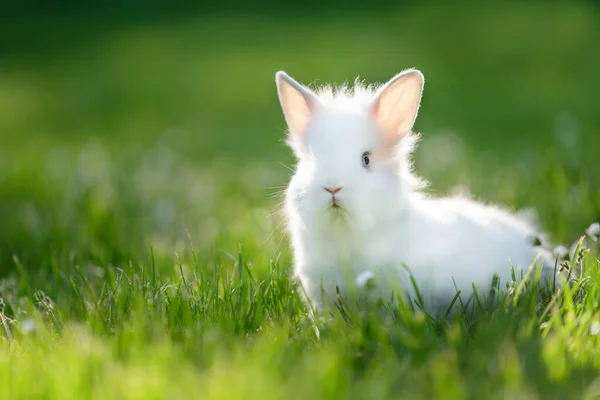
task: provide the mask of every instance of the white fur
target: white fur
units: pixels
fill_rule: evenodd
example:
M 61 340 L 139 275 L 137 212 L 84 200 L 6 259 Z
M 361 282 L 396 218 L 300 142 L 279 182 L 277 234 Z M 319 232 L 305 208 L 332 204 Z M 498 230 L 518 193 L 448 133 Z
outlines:
M 286 193 L 285 212 L 293 249 L 295 275 L 299 277 L 312 304 L 318 307 L 322 304 L 321 283 L 326 295 L 332 299 L 336 298 L 336 286 L 344 297 L 354 290 L 356 279 L 374 273 L 378 278 L 379 295 L 389 298 L 395 279 L 408 294 L 414 295 L 405 266 L 411 271 L 428 305 L 446 304 L 454 298 L 457 289 L 461 290 L 461 298 L 464 302 L 471 296 L 473 284 L 486 294 L 496 273 L 502 285 L 511 280 L 511 264 L 520 278 L 537 258 L 543 266 L 543 277 L 553 277 L 554 261 L 550 253 L 533 244 L 533 238 L 541 236 L 533 224 L 510 212 L 462 197 L 429 198 L 420 191 L 424 182 L 412 173 L 410 157 L 416 138 L 410 131 L 418 110 L 423 82 L 421 72 L 410 70 L 399 74 L 382 87 L 367 87 L 356 82 L 353 89 L 327 87 L 315 92 L 299 84 L 281 71 L 276 77 L 281 103 L 289 126 L 301 126 L 302 130 L 291 130 L 288 140 L 298 159 L 297 166 Z M 368 169 L 362 165 L 361 156 L 366 151 L 376 152 L 384 140 L 395 140 L 394 151 L 386 156 L 372 161 Z M 395 127 L 408 126 L 408 132 L 382 129 L 384 117 L 373 111 L 384 108 L 395 110 L 403 115 L 386 120 Z M 323 187 L 344 187 L 336 196 L 343 209 L 331 209 L 331 196 Z M 406 92 L 385 94 L 400 105 L 376 104 L 388 87 Z M 294 122 L 295 108 L 289 104 L 301 104 L 302 116 Z M 306 109 L 310 109 L 310 119 L 306 120 Z

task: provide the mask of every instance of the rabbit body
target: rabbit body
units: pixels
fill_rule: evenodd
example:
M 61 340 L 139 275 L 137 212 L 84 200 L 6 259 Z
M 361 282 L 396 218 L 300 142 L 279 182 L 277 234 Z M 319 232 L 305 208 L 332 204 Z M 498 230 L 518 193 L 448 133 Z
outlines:
M 460 198 L 433 199 L 417 196 L 405 197 L 403 210 L 388 218 L 374 230 L 368 229 L 345 230 L 346 225 L 327 222 L 310 227 L 301 222 L 295 210 L 288 211 L 289 227 L 294 251 L 295 275 L 299 278 L 313 304 L 318 307 L 322 302 L 322 289 L 331 301 L 336 298 L 338 290 L 345 299 L 348 288 L 360 274 L 369 271 L 374 274 L 379 293 L 385 300 L 399 284 L 413 299 L 416 295 L 408 273 L 413 275 L 425 304 L 431 308 L 447 306 L 460 289 L 463 302 L 473 293 L 473 284 L 479 291 L 486 291 L 490 288 L 493 276 L 497 275 L 502 283 L 512 281 L 513 267 L 517 278 L 537 259 L 542 266 L 542 276 L 550 277 L 555 269 L 555 263 L 548 251 L 532 245 L 532 235 L 536 234 L 532 227 L 503 210 Z
M 542 268 L 542 276 L 554 280 L 555 265 L 550 253 L 533 241 L 541 236 L 534 224 L 506 210 L 462 197 L 432 198 L 422 193 L 424 182 L 413 174 L 409 158 L 417 138 L 411 131 L 419 108 L 424 78 L 418 70 L 408 70 L 397 75 L 382 87 L 365 87 L 357 82 L 353 90 L 324 88 L 315 93 L 280 71 L 277 75 L 278 92 L 289 130 L 288 141 L 299 161 L 286 192 L 285 215 L 294 255 L 294 273 L 300 280 L 311 303 L 317 307 L 322 305 L 325 296 L 334 301 L 338 294 L 345 298 L 361 288 L 357 278 L 366 272 L 374 276 L 378 296 L 389 299 L 393 291 L 415 296 L 409 273 L 413 276 L 426 306 L 435 307 L 449 303 L 460 289 L 463 302 L 471 296 L 474 287 L 487 293 L 496 274 L 502 284 L 512 280 L 513 269 L 518 279 L 536 261 Z

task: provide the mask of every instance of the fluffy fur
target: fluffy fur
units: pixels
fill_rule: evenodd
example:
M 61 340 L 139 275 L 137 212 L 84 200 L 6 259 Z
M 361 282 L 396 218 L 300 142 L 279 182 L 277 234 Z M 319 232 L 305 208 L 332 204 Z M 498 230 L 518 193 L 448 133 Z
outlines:
M 338 291 L 345 298 L 366 280 L 375 280 L 378 295 L 389 298 L 396 282 L 404 293 L 414 296 L 408 272 L 412 273 L 428 306 L 448 304 L 460 289 L 463 302 L 471 296 L 474 287 L 487 293 L 496 274 L 502 285 L 511 279 L 513 267 L 518 278 L 537 260 L 542 267 L 542 277 L 554 279 L 555 263 L 550 253 L 535 243 L 535 238 L 542 237 L 533 223 L 498 207 L 477 202 L 465 197 L 431 198 L 421 192 L 425 182 L 412 172 L 410 157 L 417 138 L 411 131 L 418 112 L 424 79 L 418 70 L 408 70 L 397 75 L 384 86 L 366 86 L 357 81 L 352 89 L 325 87 L 314 92 L 280 71 L 276 76 L 279 97 L 289 129 L 288 142 L 297 157 L 297 166 L 286 192 L 285 211 L 294 257 L 294 270 L 313 305 L 319 307 L 324 303 L 323 295 L 335 300 Z M 332 207 L 332 194 L 324 188 L 342 188 L 334 197 L 338 207 Z M 365 167 L 363 157 L 366 152 L 370 162 Z

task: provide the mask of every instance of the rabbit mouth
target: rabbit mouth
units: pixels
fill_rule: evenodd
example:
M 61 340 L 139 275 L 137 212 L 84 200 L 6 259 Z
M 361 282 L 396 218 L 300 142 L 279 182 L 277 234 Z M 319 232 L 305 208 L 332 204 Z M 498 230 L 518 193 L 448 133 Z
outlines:
M 340 223 L 346 223 L 347 221 L 348 211 L 337 202 L 335 204 L 331 204 L 326 210 L 326 214 L 328 214 L 329 220 L 333 225 L 337 225 Z
M 345 210 L 340 203 L 339 200 L 333 199 L 329 207 L 328 208 L 333 211 L 340 212 L 338 211 L 343 211 Z

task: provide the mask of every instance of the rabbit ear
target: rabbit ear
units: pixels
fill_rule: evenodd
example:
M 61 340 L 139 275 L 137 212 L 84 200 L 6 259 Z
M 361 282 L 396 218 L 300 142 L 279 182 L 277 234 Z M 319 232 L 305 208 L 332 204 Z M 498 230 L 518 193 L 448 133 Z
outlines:
M 409 69 L 398 74 L 388 81 L 376 94 L 372 107 L 373 114 L 375 119 L 385 136 L 391 143 L 395 143 L 410 132 L 415 122 L 420 104 L 424 83 L 424 76 L 419 70 L 413 69 Z
M 302 134 L 306 128 L 308 124 L 317 101 L 316 97 L 312 91 L 299 83 L 282 71 L 276 72 L 276 81 L 279 99 L 291 135 L 297 135 Z

